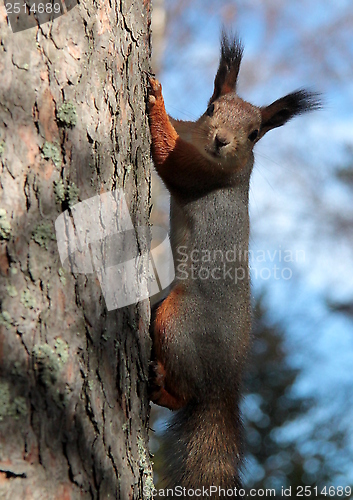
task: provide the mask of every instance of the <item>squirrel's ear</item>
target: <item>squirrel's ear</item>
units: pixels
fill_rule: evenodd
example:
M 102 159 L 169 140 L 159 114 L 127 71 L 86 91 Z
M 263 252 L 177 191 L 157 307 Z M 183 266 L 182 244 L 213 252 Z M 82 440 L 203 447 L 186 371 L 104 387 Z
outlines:
M 267 107 L 261 107 L 262 122 L 259 135 L 259 139 L 268 131 L 272 129 L 283 125 L 292 118 L 297 115 L 299 115 L 312 110 L 321 108 L 321 102 L 319 98 L 319 94 L 301 89 L 285 96 L 277 100 Z
M 235 91 L 239 70 L 243 52 L 243 47 L 238 37 L 231 34 L 227 34 L 223 29 L 222 33 L 221 44 L 221 57 L 214 83 L 214 91 L 209 103 L 210 104 L 223 95 Z

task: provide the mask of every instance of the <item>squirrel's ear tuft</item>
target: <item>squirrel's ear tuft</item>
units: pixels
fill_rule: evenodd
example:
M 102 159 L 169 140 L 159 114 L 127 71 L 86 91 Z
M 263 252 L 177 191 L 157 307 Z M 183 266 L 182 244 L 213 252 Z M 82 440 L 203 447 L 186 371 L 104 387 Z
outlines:
M 260 133 L 260 138 L 268 131 L 274 128 L 281 126 L 295 116 L 299 115 L 312 110 L 319 109 L 322 107 L 322 103 L 320 99 L 320 94 L 301 89 L 277 100 L 267 107 L 261 107 L 262 123 Z
M 214 91 L 209 103 L 210 104 L 222 95 L 235 91 L 241 61 L 243 53 L 243 45 L 237 36 L 226 32 L 223 28 L 221 39 L 221 57 L 214 83 Z

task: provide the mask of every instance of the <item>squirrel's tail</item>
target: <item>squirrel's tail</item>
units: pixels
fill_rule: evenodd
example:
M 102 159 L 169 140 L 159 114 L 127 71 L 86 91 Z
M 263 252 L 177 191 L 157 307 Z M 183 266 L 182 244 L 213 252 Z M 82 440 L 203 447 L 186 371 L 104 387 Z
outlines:
M 165 452 L 168 464 L 166 472 L 168 488 L 178 488 L 177 492 L 184 491 L 186 498 L 198 496 L 202 498 L 210 496 L 214 500 L 221 498 L 227 498 L 226 491 L 241 488 L 239 473 L 241 462 L 241 423 L 238 415 L 236 402 L 216 400 L 200 403 L 189 403 L 186 407 L 179 410 L 173 415 L 171 423 L 165 435 L 165 442 L 169 449 Z M 188 495 L 187 490 L 192 490 Z

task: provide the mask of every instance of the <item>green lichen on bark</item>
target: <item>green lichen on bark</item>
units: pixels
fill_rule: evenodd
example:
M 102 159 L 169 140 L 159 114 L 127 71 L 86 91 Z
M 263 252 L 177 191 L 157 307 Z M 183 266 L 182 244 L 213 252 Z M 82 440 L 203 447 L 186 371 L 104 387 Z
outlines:
M 60 382 L 60 375 L 63 367 L 69 358 L 68 344 L 63 339 L 57 338 L 54 348 L 47 344 L 39 344 L 34 347 L 32 354 L 34 361 L 34 368 L 38 380 L 45 388 L 47 393 L 57 406 L 62 408 L 66 406 L 67 402 L 67 398 L 69 390 L 66 384 L 64 388 Z
M 47 387 L 51 386 L 55 384 L 58 378 L 59 373 L 61 369 L 61 365 L 54 349 L 47 344 L 40 344 L 35 346 L 33 350 L 34 366 L 35 370 L 40 381 Z
M 149 452 L 142 437 L 139 434 L 137 442 L 139 459 L 139 463 L 138 463 L 143 479 L 143 490 L 145 494 L 144 498 L 148 499 L 152 498 L 152 492 L 155 488 L 149 459 Z
M 59 107 L 57 114 L 57 119 L 59 123 L 66 127 L 70 127 L 70 128 L 75 126 L 77 122 L 77 115 L 76 108 L 73 103 L 69 102 L 64 102 L 61 107 Z
M 47 141 L 46 141 L 43 146 L 42 150 L 42 154 L 45 159 L 51 159 L 56 167 L 60 168 L 62 164 L 61 152 L 57 145 L 54 144 Z
M 57 381 L 61 370 L 68 360 L 69 356 L 68 344 L 62 338 L 57 338 L 53 349 L 49 344 L 39 344 L 35 346 L 33 350 L 34 366 L 37 375 L 41 382 L 47 387 L 54 385 Z
M 70 183 L 70 184 L 67 189 L 67 198 L 69 207 L 71 207 L 77 203 L 78 203 L 79 192 L 79 188 L 73 183 Z
M 65 200 L 70 208 L 77 203 L 79 198 L 79 189 L 75 183 L 70 183 L 67 187 L 64 183 L 61 178 L 57 181 L 54 181 L 54 190 L 55 198 L 58 203 L 63 203 Z
M 42 223 L 38 225 L 35 229 L 32 234 L 32 238 L 38 245 L 47 250 L 48 250 L 48 246 L 50 241 L 54 241 L 56 239 L 55 235 L 53 231 L 53 224 L 50 222 L 45 222 L 47 223 Z
M 58 270 L 58 271 L 59 278 L 61 282 L 65 287 L 66 283 L 66 280 L 65 273 L 64 269 L 60 267 Z
M 68 344 L 62 339 L 61 338 L 57 338 L 55 344 L 55 351 L 57 356 L 58 356 L 59 363 L 62 367 L 68 360 L 69 356 Z
M 0 209 L 0 240 L 7 240 L 10 238 L 11 232 L 11 225 L 9 221 L 7 219 L 7 214 L 5 209 Z
M 25 308 L 32 309 L 34 308 L 36 304 L 36 300 L 35 298 L 28 289 L 26 289 L 22 291 L 20 301 L 23 305 Z
M 61 178 L 60 180 L 54 181 L 54 192 L 56 201 L 59 202 L 59 203 L 64 201 L 65 200 L 66 192 L 64 184 Z
M 9 330 L 13 324 L 13 320 L 10 314 L 6 311 L 2 311 L 0 314 L 0 325 L 2 325 L 4 326 Z
M 13 298 L 17 296 L 18 294 L 16 287 L 10 284 L 9 283 L 6 287 L 8 295 Z
M 27 411 L 27 406 L 26 399 L 21 396 L 17 396 L 12 399 L 11 393 L 10 386 L 9 382 L 0 379 L 0 422 L 6 418 L 12 418 L 18 420 L 22 416 L 26 415 Z

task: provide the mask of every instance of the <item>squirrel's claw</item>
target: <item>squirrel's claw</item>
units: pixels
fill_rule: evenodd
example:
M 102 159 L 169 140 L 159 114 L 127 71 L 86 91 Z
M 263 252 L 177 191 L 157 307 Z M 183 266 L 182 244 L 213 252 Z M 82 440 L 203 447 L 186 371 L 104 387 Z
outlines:
M 150 87 L 154 95 L 158 96 L 162 94 L 161 89 L 162 91 L 162 87 L 159 81 L 155 78 L 151 76 L 148 77 Z
M 162 99 L 162 87 L 159 81 L 155 78 L 149 75 L 148 74 L 149 88 L 149 103 L 150 105 L 155 103 L 157 99 Z

